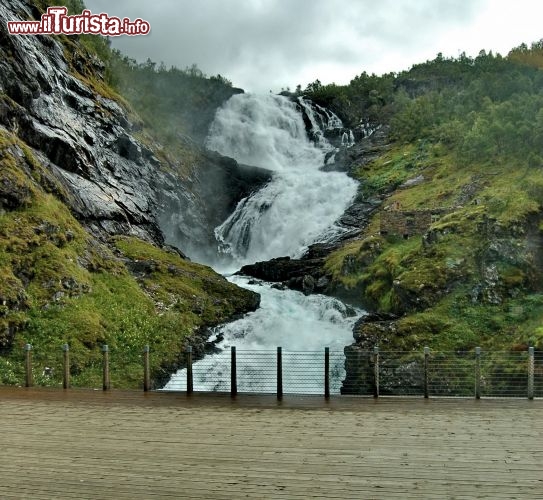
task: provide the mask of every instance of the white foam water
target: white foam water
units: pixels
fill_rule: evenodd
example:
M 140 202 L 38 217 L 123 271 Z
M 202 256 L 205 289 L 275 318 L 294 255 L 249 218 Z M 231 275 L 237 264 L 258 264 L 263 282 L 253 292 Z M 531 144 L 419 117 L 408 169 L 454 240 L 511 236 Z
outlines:
M 324 394 L 324 347 L 330 347 L 330 393 L 338 393 L 345 374 L 343 351 L 345 345 L 352 343 L 352 327 L 362 311 L 350 308 L 334 298 L 318 294 L 306 296 L 294 290 L 279 290 L 272 288 L 271 284 L 239 276 L 231 276 L 230 281 L 261 294 L 261 308 L 239 320 L 215 329 L 215 333 L 223 338 L 217 345 L 222 354 L 210 355 L 193 364 L 193 382 L 195 391 L 230 391 L 230 348 L 235 345 L 237 353 L 237 383 L 239 392 L 274 392 L 276 388 L 276 350 L 279 345 L 283 350 L 283 384 L 285 393 Z M 186 390 L 186 369 L 178 371 L 163 389 L 167 390 Z
M 357 183 L 342 172 L 322 172 L 326 152 L 331 149 L 324 136 L 318 145 L 308 139 L 302 116 L 295 103 L 285 97 L 273 95 L 256 96 L 249 94 L 241 94 L 233 97 L 218 111 L 207 141 L 207 147 L 227 156 L 231 156 L 241 163 L 262 167 L 274 171 L 273 179 L 265 187 L 239 203 L 235 211 L 215 232 L 224 252 L 232 256 L 237 266 L 281 256 L 295 256 L 325 233 L 344 212 L 354 198 L 357 188 Z
M 302 100 L 297 103 L 281 96 L 241 94 L 233 97 L 217 112 L 206 143 L 207 147 L 242 163 L 262 167 L 273 171 L 272 180 L 264 187 L 239 203 L 235 211 L 215 232 L 222 249 L 230 258 L 230 268 L 282 256 L 299 256 L 310 243 L 328 238 L 334 233 L 336 220 L 344 213 L 356 194 L 357 184 L 344 173 L 322 171 L 326 153 L 334 149 L 322 134 L 315 135 L 315 128 L 342 127 L 341 120 L 329 112 L 313 113 L 310 102 Z M 324 348 L 329 347 L 333 354 L 330 359 L 331 393 L 339 392 L 344 373 L 343 347 L 352 342 L 352 328 L 356 318 L 363 312 L 350 309 L 336 299 L 322 295 L 305 295 L 296 291 L 274 289 L 270 283 L 257 282 L 244 277 L 232 276 L 228 279 L 240 286 L 256 291 L 261 294 L 261 308 L 237 321 L 215 328 L 215 335 L 222 340 L 216 345 L 218 352 L 195 363 L 193 367 L 194 391 L 230 391 L 230 347 L 235 346 L 237 350 L 238 391 L 243 392 L 274 392 L 276 388 L 276 347 L 284 348 L 283 369 L 284 393 L 323 393 L 324 377 Z M 186 390 L 186 370 L 181 370 L 173 375 L 165 390 Z M 299 105 L 304 108 L 313 128 L 312 134 L 319 140 L 309 141 Z

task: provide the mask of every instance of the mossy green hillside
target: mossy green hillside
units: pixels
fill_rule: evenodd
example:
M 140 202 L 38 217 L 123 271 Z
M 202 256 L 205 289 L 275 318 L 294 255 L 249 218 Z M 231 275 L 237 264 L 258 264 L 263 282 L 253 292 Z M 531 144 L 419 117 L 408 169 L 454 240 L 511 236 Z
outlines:
M 149 297 L 163 310 L 173 310 L 186 316 L 185 322 L 188 329 L 207 324 L 215 324 L 223 321 L 244 308 L 254 299 L 253 294 L 231 284 L 223 277 L 219 275 L 210 267 L 188 261 L 182 258 L 174 251 L 167 251 L 135 238 L 119 236 L 114 238 L 114 246 L 130 261 L 127 265 Z
M 201 327 L 215 325 L 256 307 L 256 296 L 231 284 L 207 267 L 186 261 L 173 250 L 161 249 L 135 238 L 117 237 L 108 242 L 98 241 L 89 234 L 55 195 L 46 192 L 38 181 L 42 177 L 34 175 L 39 164 L 28 147 L 6 131 L 0 133 L 0 197 L 11 202 L 0 213 L 0 330 L 1 338 L 0 375 L 3 383 L 22 383 L 22 348 L 27 342 L 34 346 L 37 383 L 59 384 L 61 344 L 68 343 L 71 348 L 73 385 L 99 386 L 101 378 L 101 345 L 110 345 L 112 364 L 112 384 L 117 387 L 138 387 L 141 381 L 141 352 L 144 345 L 151 346 L 153 376 L 162 380 L 180 364 L 184 347 Z M 46 366 L 55 368 L 53 375 L 43 372 Z
M 358 169 L 357 174 L 363 186 L 364 197 L 383 197 L 382 210 L 373 217 L 365 233 L 331 254 L 327 259 L 326 268 L 340 286 L 353 290 L 361 303 L 371 310 L 394 313 L 402 317 L 396 322 L 397 334 L 391 341 L 394 348 L 409 349 L 426 344 L 438 348 L 470 348 L 478 344 L 506 348 L 522 345 L 543 345 L 543 331 L 538 323 L 543 317 L 541 281 L 541 212 L 543 172 L 516 158 L 463 165 L 443 144 L 420 143 L 397 145 L 376 160 Z M 394 208 L 406 211 L 440 209 L 445 210 L 424 235 L 416 235 L 406 240 L 400 236 L 380 234 L 381 211 Z M 401 188 L 402 183 L 420 176 L 424 179 L 420 184 Z

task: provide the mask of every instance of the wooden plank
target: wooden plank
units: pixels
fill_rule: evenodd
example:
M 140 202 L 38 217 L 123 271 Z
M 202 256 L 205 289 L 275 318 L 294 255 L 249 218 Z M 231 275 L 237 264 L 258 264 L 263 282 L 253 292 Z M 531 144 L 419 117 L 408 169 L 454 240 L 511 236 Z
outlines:
M 299 400 L 286 395 L 280 403 L 273 397 L 243 397 L 234 399 L 213 395 L 188 398 L 170 394 L 122 392 L 25 390 L 0 388 L 0 417 L 5 424 L 0 462 L 0 498 L 301 498 L 535 498 L 543 489 L 542 401 L 461 400 L 379 399 L 378 403 L 352 398 L 307 398 Z

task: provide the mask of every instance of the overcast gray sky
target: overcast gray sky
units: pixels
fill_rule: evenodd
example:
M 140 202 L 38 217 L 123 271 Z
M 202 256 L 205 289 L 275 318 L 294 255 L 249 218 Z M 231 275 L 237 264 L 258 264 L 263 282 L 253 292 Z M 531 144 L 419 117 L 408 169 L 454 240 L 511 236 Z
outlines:
M 232 80 L 234 85 L 255 92 L 279 91 L 283 87 L 304 86 L 318 78 L 324 83 L 346 83 L 363 71 L 380 73 L 408 69 L 412 64 L 434 58 L 439 51 L 448 56 L 458 56 L 462 51 L 475 56 L 482 48 L 505 54 L 514 46 L 543 38 L 543 2 L 536 0 L 202 0 L 85 0 L 87 7 L 94 13 L 102 12 L 132 19 L 141 18 L 151 23 L 151 34 L 144 36 L 120 37 L 113 40 L 113 46 L 139 61 L 150 59 L 183 68 L 195 63 L 208 75 L 220 74 Z

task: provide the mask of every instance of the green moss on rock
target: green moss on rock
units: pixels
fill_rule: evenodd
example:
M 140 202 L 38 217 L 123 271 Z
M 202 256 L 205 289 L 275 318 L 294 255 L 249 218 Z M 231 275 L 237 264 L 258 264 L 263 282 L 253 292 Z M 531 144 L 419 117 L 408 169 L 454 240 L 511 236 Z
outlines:
M 372 311 L 395 314 L 398 319 L 390 320 L 389 327 L 374 329 L 390 348 L 408 350 L 426 345 L 446 349 L 470 348 L 479 345 L 505 349 L 528 345 L 543 346 L 538 322 L 543 318 L 543 306 L 538 298 L 542 288 L 541 213 L 543 172 L 539 169 L 517 166 L 507 162 L 459 164 L 446 148 L 419 143 L 394 146 L 382 156 L 360 168 L 357 173 L 362 183 L 365 197 L 383 197 L 383 209 L 394 210 L 443 209 L 445 213 L 435 219 L 426 233 L 408 238 L 379 235 L 380 213 L 375 214 L 360 238 L 348 243 L 328 256 L 325 268 L 337 286 L 357 290 L 359 303 Z M 361 338 L 373 338 L 370 323 L 364 326 Z M 423 182 L 401 186 L 404 181 L 422 175 Z
M 0 133 L 0 202 L 0 378 L 0 383 L 23 383 L 22 355 L 24 343 L 34 345 L 36 384 L 57 385 L 61 383 L 61 344 L 69 343 L 71 351 L 73 385 L 98 387 L 101 383 L 101 345 L 109 344 L 112 354 L 112 384 L 117 387 L 138 387 L 141 382 L 141 353 L 144 345 L 150 345 L 152 354 L 152 373 L 156 380 L 164 381 L 181 363 L 183 350 L 203 328 L 226 322 L 258 307 L 259 296 L 234 285 L 208 267 L 189 262 L 173 249 L 162 249 L 132 237 L 116 237 L 108 242 L 98 240 L 88 233 L 60 199 L 46 190 L 41 181 L 50 186 L 49 176 L 27 146 L 7 132 Z

